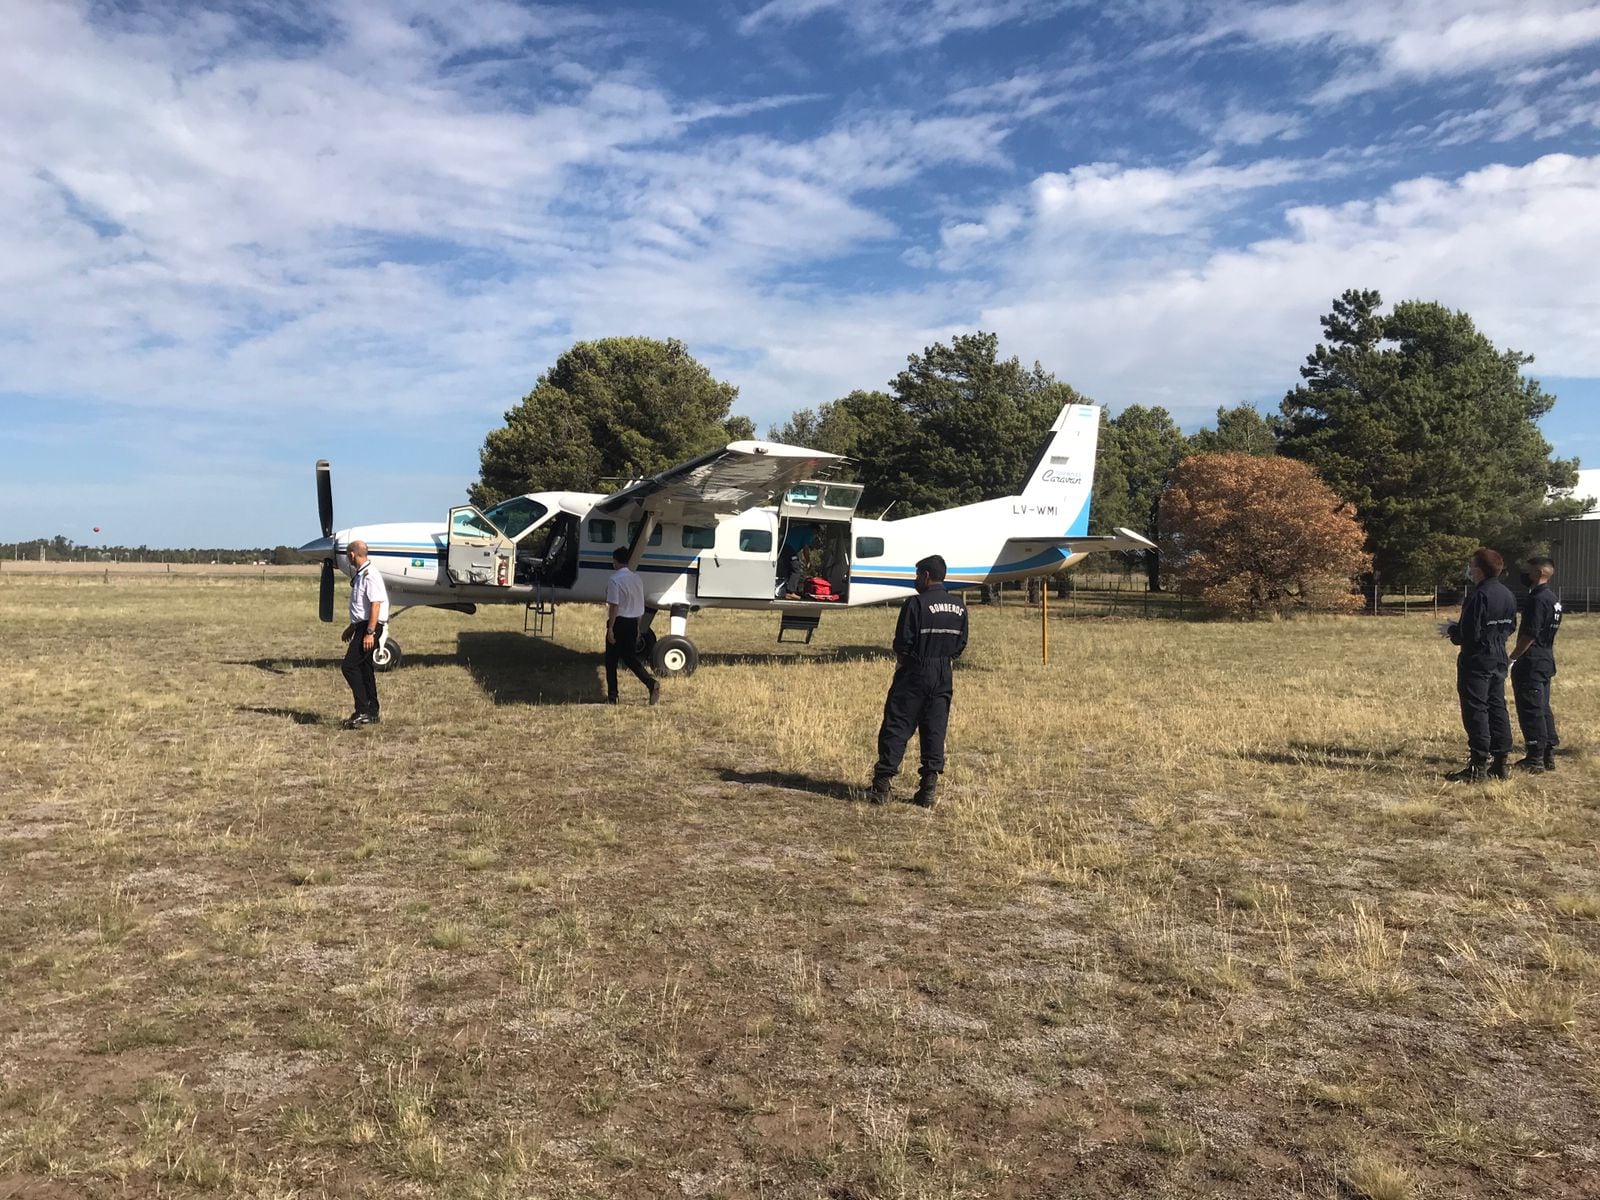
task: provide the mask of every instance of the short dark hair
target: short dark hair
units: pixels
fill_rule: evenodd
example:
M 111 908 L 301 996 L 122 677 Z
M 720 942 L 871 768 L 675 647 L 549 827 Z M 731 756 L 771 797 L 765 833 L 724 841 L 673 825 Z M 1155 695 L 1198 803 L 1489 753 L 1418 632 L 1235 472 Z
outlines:
M 945 580 L 947 572 L 947 565 L 945 560 L 941 555 L 935 554 L 919 560 L 915 565 L 918 572 L 923 574 L 929 579 L 936 582 L 941 582 Z
M 1538 572 L 1542 572 L 1547 569 L 1553 574 L 1555 573 L 1555 565 L 1554 560 L 1547 556 L 1537 555 L 1531 557 L 1527 560 L 1527 564 Z
M 612 558 L 614 562 L 622 564 L 626 563 L 630 555 L 628 547 L 619 546 L 612 551 Z
M 1504 570 L 1504 561 L 1502 555 L 1493 549 L 1485 547 L 1481 547 L 1472 554 L 1471 561 L 1487 577 L 1498 577 Z

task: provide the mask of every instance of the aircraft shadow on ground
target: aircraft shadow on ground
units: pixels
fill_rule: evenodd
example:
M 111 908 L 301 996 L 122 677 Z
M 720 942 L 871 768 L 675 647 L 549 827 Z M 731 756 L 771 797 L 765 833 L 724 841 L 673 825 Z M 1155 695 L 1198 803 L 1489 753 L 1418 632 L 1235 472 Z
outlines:
M 842 801 L 857 801 L 863 798 L 865 788 L 841 780 L 819 778 L 796 773 L 776 771 L 756 771 L 744 772 L 732 769 L 723 769 L 718 773 L 722 781 L 749 786 L 756 785 L 808 793 Z
M 1331 743 L 1291 741 L 1284 750 L 1240 751 L 1238 757 L 1267 764 L 1365 772 L 1400 773 L 1406 768 L 1397 760 L 1406 752 L 1400 747 L 1375 751 Z
M 883 660 L 893 661 L 893 651 L 887 646 L 858 645 L 811 649 L 800 643 L 792 643 L 776 648 L 771 652 L 701 652 L 699 659 L 700 666 L 778 665 L 786 662 L 831 664 Z
M 269 657 L 250 660 L 222 660 L 221 665 L 252 667 L 275 675 L 287 675 L 293 671 L 311 669 L 339 669 L 344 659 L 341 655 L 322 658 Z M 440 666 L 455 665 L 459 660 L 455 654 L 411 654 L 406 652 L 404 663 L 409 666 Z
M 598 669 L 603 662 L 600 651 L 580 651 L 546 640 L 533 638 L 519 632 L 485 631 L 458 634 L 458 656 L 446 656 L 446 660 L 464 665 L 481 688 L 498 705 L 598 704 L 604 702 L 604 686 Z M 622 685 L 643 695 L 643 689 L 624 668 L 618 669 Z
M 457 653 L 407 653 L 399 672 L 426 666 L 463 666 L 496 705 L 598 704 L 604 701 L 601 649 L 580 650 L 513 631 L 470 631 L 458 633 Z M 882 646 L 852 645 L 815 650 L 785 647 L 771 652 L 710 652 L 700 655 L 701 667 L 752 666 L 782 667 L 789 662 L 834 664 L 873 661 L 892 661 L 892 651 Z M 324 657 L 265 657 L 248 660 L 225 660 L 223 665 L 250 667 L 279 676 L 302 670 L 339 670 L 343 654 Z M 288 709 L 240 709 L 266 715 L 287 716 L 301 724 L 315 723 Z M 624 666 L 619 670 L 621 690 L 643 692 Z M 777 784 L 815 791 L 797 784 Z

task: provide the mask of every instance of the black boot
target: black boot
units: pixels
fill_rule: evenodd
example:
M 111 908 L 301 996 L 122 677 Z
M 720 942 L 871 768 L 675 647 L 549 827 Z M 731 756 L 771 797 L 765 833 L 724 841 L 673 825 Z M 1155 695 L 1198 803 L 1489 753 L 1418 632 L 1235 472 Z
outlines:
M 1556 771 L 1554 744 L 1545 744 L 1543 747 L 1543 766 L 1546 773 Z
M 1514 763 L 1515 769 L 1528 774 L 1541 774 L 1546 770 L 1544 749 L 1538 743 L 1528 743 L 1526 756 Z
M 1489 779 L 1503 781 L 1510 779 L 1510 768 L 1508 764 L 1508 754 L 1500 753 L 1493 756 L 1492 762 L 1488 769 Z
M 880 805 L 887 803 L 891 797 L 892 775 L 876 774 L 867 796 L 869 803 Z
M 1445 776 L 1446 781 L 1464 783 L 1482 783 L 1488 780 L 1488 765 L 1487 760 L 1473 755 L 1466 767 Z
M 933 809 L 937 803 L 937 792 L 939 776 L 937 772 L 924 772 L 921 776 L 919 786 L 911 801 L 915 805 L 927 809 Z

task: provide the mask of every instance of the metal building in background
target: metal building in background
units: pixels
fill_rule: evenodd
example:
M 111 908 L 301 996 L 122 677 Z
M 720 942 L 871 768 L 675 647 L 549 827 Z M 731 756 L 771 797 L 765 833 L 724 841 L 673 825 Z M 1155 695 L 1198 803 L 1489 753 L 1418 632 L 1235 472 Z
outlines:
M 1542 528 L 1542 536 L 1549 544 L 1551 556 L 1556 564 L 1555 586 L 1567 610 L 1589 612 L 1600 610 L 1600 518 L 1545 522 Z

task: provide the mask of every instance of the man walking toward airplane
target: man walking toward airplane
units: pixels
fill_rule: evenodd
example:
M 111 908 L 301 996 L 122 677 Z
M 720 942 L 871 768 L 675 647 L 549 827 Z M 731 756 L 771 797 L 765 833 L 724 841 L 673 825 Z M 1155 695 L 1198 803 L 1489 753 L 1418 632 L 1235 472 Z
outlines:
M 1550 702 L 1551 679 L 1557 673 L 1553 646 L 1562 618 L 1562 605 L 1549 584 L 1555 573 L 1554 562 L 1546 556 L 1529 558 L 1523 580 L 1529 590 L 1522 606 L 1518 639 L 1512 654 L 1511 679 L 1519 723 L 1527 748 L 1526 756 L 1514 765 L 1532 775 L 1555 770 L 1554 749 L 1559 742 Z
M 1475 587 L 1463 606 L 1459 621 L 1448 623 L 1443 632 L 1459 649 L 1457 668 L 1458 697 L 1469 746 L 1468 766 L 1445 776 L 1449 781 L 1477 783 L 1510 777 L 1507 759 L 1512 747 L 1512 733 L 1504 692 L 1508 664 L 1506 644 L 1516 622 L 1517 606 L 1511 591 L 1498 579 L 1505 565 L 1502 556 L 1492 549 L 1480 548 L 1471 557 L 1467 571 Z
M 953 688 L 951 663 L 964 651 L 968 638 L 968 613 L 959 594 L 945 590 L 946 563 L 942 556 L 932 555 L 916 563 L 915 595 L 902 606 L 893 642 L 897 666 L 886 700 L 878 740 L 879 755 L 868 800 L 875 804 L 887 803 L 911 734 L 918 732 L 921 761 L 920 785 L 911 802 L 929 810 L 936 805 L 938 780 L 944 768 L 944 747 Z
M 658 704 L 660 693 L 659 684 L 643 665 L 638 657 L 639 625 L 645 610 L 643 583 L 639 577 L 628 565 L 629 550 L 619 546 L 613 553 L 614 570 L 608 579 L 606 597 L 607 605 L 605 665 L 608 704 L 616 704 L 618 700 L 618 661 L 624 663 L 649 690 L 649 705 Z
M 388 606 L 388 597 L 382 574 L 370 565 L 367 543 L 356 539 L 348 547 L 352 584 L 349 610 L 350 622 L 342 637 L 349 644 L 343 663 L 343 673 L 353 693 L 355 711 L 344 723 L 344 728 L 351 729 L 378 723 L 380 718 L 373 660 L 373 653 L 382 635 L 384 614 Z

